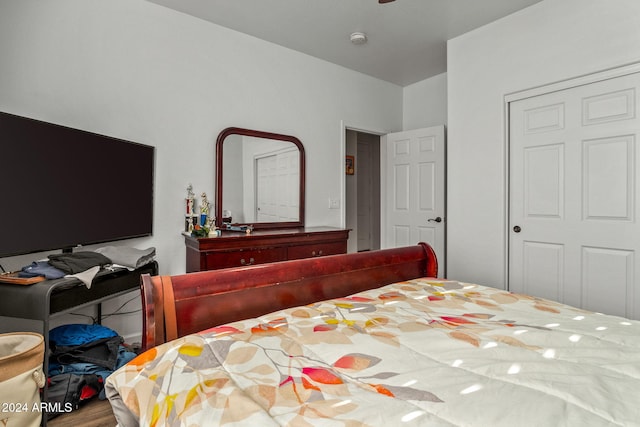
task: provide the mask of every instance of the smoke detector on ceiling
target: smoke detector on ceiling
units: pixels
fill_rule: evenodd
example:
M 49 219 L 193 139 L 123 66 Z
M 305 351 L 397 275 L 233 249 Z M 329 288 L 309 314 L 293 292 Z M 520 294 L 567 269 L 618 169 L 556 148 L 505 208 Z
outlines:
M 366 43 L 367 41 L 367 37 L 365 33 L 359 32 L 355 32 L 350 35 L 350 39 L 352 43 L 356 45 L 360 45 Z

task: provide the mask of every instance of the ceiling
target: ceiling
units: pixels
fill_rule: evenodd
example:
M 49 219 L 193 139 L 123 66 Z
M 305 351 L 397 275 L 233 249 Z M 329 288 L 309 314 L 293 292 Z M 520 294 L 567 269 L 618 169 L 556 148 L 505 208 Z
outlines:
M 446 41 L 452 38 L 534 4 L 542 0 L 398 0 L 385 4 L 379 4 L 377 0 L 147 0 L 152 2 L 217 24 L 345 67 L 404 87 L 446 71 Z M 367 44 L 355 45 L 350 42 L 350 35 L 354 32 L 364 32 L 367 37 Z

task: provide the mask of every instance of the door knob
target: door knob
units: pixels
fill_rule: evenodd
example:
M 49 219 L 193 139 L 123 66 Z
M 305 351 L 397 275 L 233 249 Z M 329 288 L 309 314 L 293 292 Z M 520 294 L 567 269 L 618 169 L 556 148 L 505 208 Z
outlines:
M 442 218 L 438 216 L 438 217 L 434 218 L 436 219 L 432 218 L 428 219 L 428 222 L 434 222 L 438 223 L 442 222 Z
M 516 226 L 513 227 L 513 231 L 516 233 L 520 233 L 521 231 L 521 227 L 516 225 Z

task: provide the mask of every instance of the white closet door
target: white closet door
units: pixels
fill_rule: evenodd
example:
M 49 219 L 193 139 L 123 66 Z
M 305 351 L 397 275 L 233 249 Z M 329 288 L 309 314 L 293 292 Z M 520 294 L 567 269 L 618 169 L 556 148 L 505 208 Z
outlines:
M 637 108 L 640 91 L 640 74 L 631 74 L 510 103 L 510 201 L 509 290 L 551 299 L 592 310 L 634 318 L 640 318 L 640 226 L 638 222 L 639 154 L 637 144 L 640 128 Z

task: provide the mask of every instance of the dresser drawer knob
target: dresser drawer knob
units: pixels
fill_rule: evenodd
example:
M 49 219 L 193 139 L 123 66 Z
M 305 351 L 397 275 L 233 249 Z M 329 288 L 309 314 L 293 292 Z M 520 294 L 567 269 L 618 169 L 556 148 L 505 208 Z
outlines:
M 243 266 L 246 265 L 250 265 L 254 264 L 255 261 L 253 257 L 251 257 L 248 263 L 243 257 L 240 262 Z

